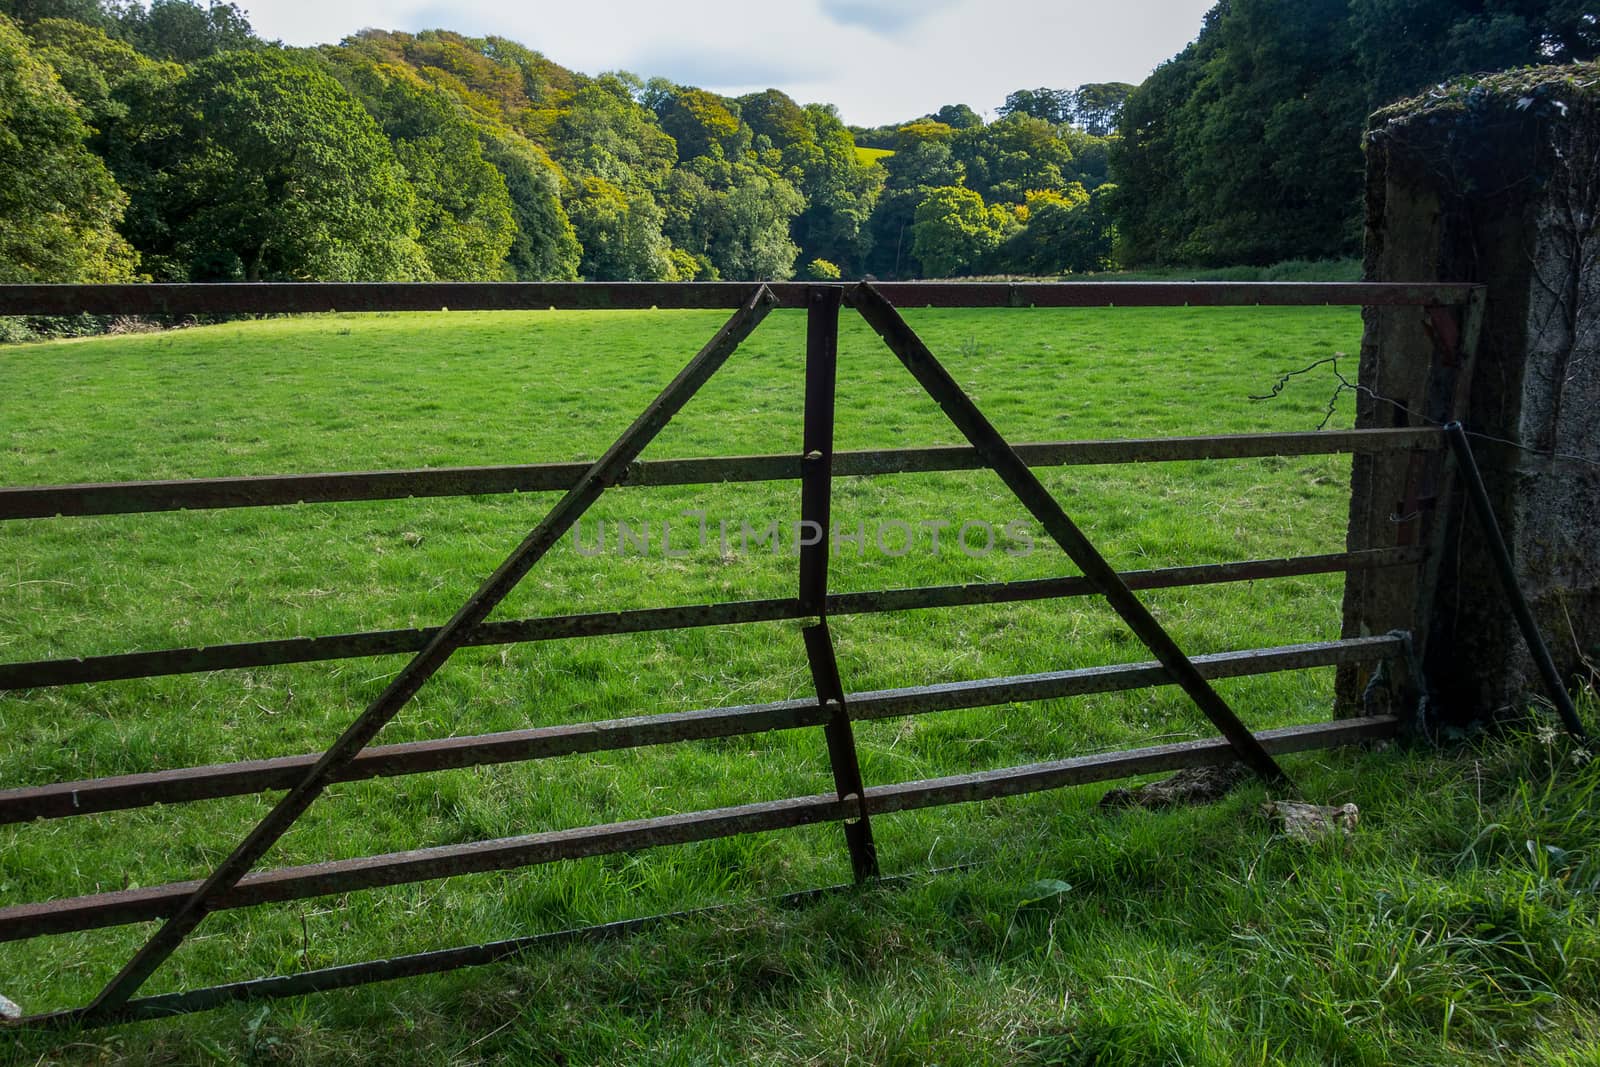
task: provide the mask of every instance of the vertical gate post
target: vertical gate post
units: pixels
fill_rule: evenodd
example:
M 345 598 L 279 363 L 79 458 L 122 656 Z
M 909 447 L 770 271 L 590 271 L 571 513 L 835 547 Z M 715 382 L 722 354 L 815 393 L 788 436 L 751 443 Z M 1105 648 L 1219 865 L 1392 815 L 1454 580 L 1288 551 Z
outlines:
M 807 340 L 802 454 L 801 525 L 798 596 L 803 610 L 818 617 L 818 623 L 804 630 L 805 647 L 818 699 L 829 712 L 824 728 L 837 794 L 842 799 L 854 798 L 859 806 L 858 819 L 843 824 L 853 870 L 857 882 L 878 876 L 878 866 L 854 737 L 826 616 L 831 527 L 831 481 L 834 439 L 839 319 L 843 293 L 841 285 L 810 286 L 807 297 Z
M 1366 311 L 1357 427 L 1463 423 L 1504 533 L 1516 576 L 1565 681 L 1591 675 L 1600 651 L 1600 224 L 1600 89 L 1566 66 L 1508 72 L 1395 105 L 1373 116 L 1367 137 L 1367 280 L 1476 282 L 1485 286 L 1461 320 L 1392 307 Z M 1361 456 L 1354 466 L 1349 545 L 1386 548 L 1408 534 L 1408 525 L 1432 515 L 1432 530 L 1414 532 L 1431 556 L 1412 580 L 1353 572 L 1346 589 L 1344 635 L 1411 631 L 1425 699 L 1406 706 L 1412 728 L 1431 733 L 1522 713 L 1542 681 L 1503 593 L 1489 539 L 1462 499 L 1441 453 L 1424 461 Z M 1364 673 L 1345 668 L 1337 684 L 1341 712 L 1359 710 L 1372 690 Z M 1451 349 L 1468 356 L 1476 339 L 1476 366 L 1446 390 Z

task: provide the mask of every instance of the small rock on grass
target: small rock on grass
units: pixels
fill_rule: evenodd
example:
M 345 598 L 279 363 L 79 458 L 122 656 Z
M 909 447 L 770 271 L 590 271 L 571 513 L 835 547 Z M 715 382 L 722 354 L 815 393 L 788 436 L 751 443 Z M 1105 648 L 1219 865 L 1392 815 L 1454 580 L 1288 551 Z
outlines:
M 1262 810 L 1280 832 L 1299 840 L 1313 841 L 1336 835 L 1349 836 L 1359 821 L 1359 808 L 1351 802 L 1338 806 L 1324 806 L 1292 801 L 1272 801 L 1263 805 Z
M 0 996 L 0 1019 L 15 1020 L 20 1019 L 23 1013 L 19 1005 L 3 996 Z

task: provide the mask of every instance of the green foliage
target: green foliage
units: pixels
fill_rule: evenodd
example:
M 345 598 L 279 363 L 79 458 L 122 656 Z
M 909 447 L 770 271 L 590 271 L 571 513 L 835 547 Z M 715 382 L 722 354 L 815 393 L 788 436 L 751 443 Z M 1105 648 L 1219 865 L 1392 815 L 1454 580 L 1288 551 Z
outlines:
M 577 276 L 582 252 L 560 196 L 565 175 L 547 150 L 531 138 L 534 128 L 546 132 L 555 106 L 570 98 L 577 76 L 527 49 L 501 38 L 472 39 L 438 31 L 417 35 L 367 30 L 326 51 L 337 72 L 376 69 L 413 72 L 416 79 L 455 101 L 460 119 L 471 127 L 480 142 L 482 157 L 499 171 L 509 197 L 515 229 L 503 266 L 517 280 L 571 280 Z
M 803 206 L 792 227 L 794 239 L 806 257 L 828 259 L 854 268 L 862 261 L 867 245 L 867 227 L 887 174 L 858 155 L 853 139 L 831 106 L 809 104 L 802 113 L 806 133 L 792 141 L 772 143 L 781 147 L 785 176 L 803 195 Z
M 981 195 L 972 190 L 960 187 L 942 187 L 929 190 L 916 207 L 912 229 L 913 252 L 927 276 L 948 277 L 958 273 L 973 273 L 992 256 L 1016 225 L 1015 215 L 998 205 L 986 206 Z
M 1075 183 L 1065 191 L 1043 190 L 1029 192 L 1026 197 L 1025 226 L 1007 241 L 1004 260 L 1009 268 L 1026 274 L 1045 275 L 1105 269 L 1111 251 L 1109 238 L 1094 242 L 1085 232 L 1091 196 L 1081 185 Z
M 953 140 L 956 134 L 955 128 L 945 123 L 928 118 L 923 118 L 903 125 L 898 128 L 894 148 L 899 152 L 904 152 L 916 146 L 935 144 L 946 144 Z
M 191 0 L 151 0 L 147 8 L 134 3 L 123 10 L 118 18 L 121 33 L 138 51 L 153 58 L 188 64 L 227 51 L 258 47 L 262 44 L 255 36 L 245 12 L 234 3 L 211 0 L 203 8 Z
M 200 63 L 134 118 L 148 133 L 134 150 L 143 170 L 129 176 L 132 195 L 151 224 L 139 243 L 156 257 L 166 275 L 196 279 L 395 280 L 427 277 L 429 267 L 417 239 L 416 199 L 403 167 L 369 114 L 312 57 L 277 51 L 228 52 Z
M 99 0 L 0 0 L 0 15 L 11 19 L 26 29 L 43 20 L 70 20 L 109 32 L 118 29 L 117 12 Z
M 1440 4 L 1417 0 L 1350 0 L 1353 47 L 1371 106 L 1382 104 L 1460 74 L 1532 65 L 1581 61 L 1600 57 L 1600 23 L 1592 4 L 1579 0 L 1492 0 L 1471 4 Z
M 1262 264 L 1293 257 L 1332 257 L 1353 254 L 1360 245 L 1361 135 L 1366 116 L 1382 103 L 1458 72 L 1532 63 L 1589 59 L 1600 54 L 1600 28 L 1589 5 L 1571 0 L 1494 0 L 1469 5 L 1428 0 L 1230 0 L 1211 9 L 1197 40 L 1133 91 L 1125 104 L 1112 161 L 1119 190 L 1116 210 L 1124 257 L 1135 263 Z
M 1090 135 L 1098 137 L 1108 137 L 1115 132 L 1126 100 L 1136 87 L 1130 83 L 1113 82 L 1109 83 L 1092 83 L 1079 86 L 1072 94 L 1072 121 Z
M 620 186 L 599 177 L 588 177 L 578 184 L 577 191 L 568 201 L 568 212 L 583 251 L 580 269 L 582 276 L 589 280 L 634 280 L 659 281 L 672 279 L 675 271 L 670 242 L 662 233 L 663 213 L 652 197 L 645 191 L 628 192 Z
M 1020 204 L 1030 190 L 1063 190 L 1078 178 L 1074 165 L 1072 148 L 1065 136 L 1067 129 L 1027 114 L 1013 113 L 985 127 L 964 131 L 951 143 L 952 157 L 961 164 L 967 185 L 982 194 L 986 200 Z
M 478 131 L 483 142 L 483 157 L 499 170 L 510 198 L 515 231 L 505 262 L 517 280 L 575 280 L 583 252 L 560 198 L 560 171 L 545 152 L 513 131 L 500 127 L 483 127 Z
M 1065 124 L 1072 119 L 1072 94 L 1070 90 L 1040 88 L 1032 90 L 1022 89 L 1008 94 L 1004 102 L 996 111 L 1002 116 L 1023 115 L 1054 125 Z
M 837 281 L 842 278 L 842 272 L 838 266 L 826 260 L 820 258 L 811 260 L 806 266 L 805 275 L 808 280 L 822 282 Z
M 664 232 L 676 246 L 711 263 L 720 277 L 736 279 L 790 278 L 799 249 L 790 237 L 794 218 L 806 205 L 805 197 L 767 167 L 744 164 L 733 165 L 709 157 L 702 157 L 675 171 L 661 199 L 665 207 Z
M 653 113 L 636 102 L 629 87 L 614 75 L 605 75 L 583 85 L 574 93 L 570 105 L 555 119 L 549 141 L 553 153 L 571 177 L 597 177 L 635 192 L 660 190 L 677 164 L 677 143 L 661 129 Z
M 50 65 L 34 55 L 26 38 L 10 20 L 0 15 L 0 282 L 105 282 L 131 279 L 139 258 L 117 231 L 127 200 L 102 162 L 84 144 L 91 134 L 76 103 L 62 86 Z
M 791 222 L 805 206 L 805 198 L 780 177 L 753 168 L 736 170 L 731 187 L 720 199 L 710 227 L 710 244 L 704 251 L 724 278 L 739 279 L 783 280 L 791 277 L 799 248 L 791 238 Z
M 969 106 L 965 104 L 944 105 L 930 117 L 935 121 L 947 125 L 957 130 L 975 129 L 984 125 L 984 120 Z
M 902 125 L 897 134 L 899 150 L 882 161 L 887 181 L 866 230 L 871 246 L 863 264 L 868 272 L 896 277 L 920 274 L 939 276 L 988 269 L 1010 273 L 1047 273 L 1102 269 L 1111 263 L 1113 227 L 1105 215 L 1110 195 L 1090 201 L 1092 192 L 1107 183 L 1109 140 L 1072 126 L 1037 117 L 1016 105 L 995 123 L 954 126 L 929 118 Z M 1022 227 L 1031 198 L 1044 207 L 1043 217 L 1030 231 Z M 954 211 L 951 189 L 961 189 L 977 196 L 959 198 L 971 211 Z M 1042 91 L 1026 91 L 1011 102 L 1041 99 Z M 1067 216 L 1081 202 L 1083 210 Z M 960 117 L 951 109 L 945 117 Z
M 27 31 L 38 57 L 50 63 L 71 95 L 83 106 L 98 135 L 90 143 L 103 158 L 113 155 L 109 142 L 117 135 L 113 129 L 128 113 L 127 98 L 170 84 L 182 75 L 182 68 L 175 64 L 154 61 L 136 51 L 127 42 L 110 37 L 102 30 L 70 19 L 45 19 L 31 25 Z
M 418 239 L 427 258 L 430 277 L 442 280 L 486 280 L 498 277 L 517 230 L 507 185 L 499 170 L 484 158 L 471 114 L 446 90 L 427 83 L 408 67 L 384 65 L 334 66 L 389 139 L 417 198 Z
M 706 154 L 733 159 L 743 154 L 742 138 L 747 145 L 750 133 L 722 98 L 705 90 L 678 86 L 658 79 L 646 92 L 646 101 L 656 115 L 664 132 L 675 140 L 680 161 L 687 161 Z

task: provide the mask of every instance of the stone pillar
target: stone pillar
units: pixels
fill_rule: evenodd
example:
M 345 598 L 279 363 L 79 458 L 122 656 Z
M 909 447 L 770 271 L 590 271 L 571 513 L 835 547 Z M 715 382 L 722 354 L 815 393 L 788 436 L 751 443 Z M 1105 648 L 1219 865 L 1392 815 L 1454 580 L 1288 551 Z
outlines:
M 1458 315 L 1397 308 L 1366 311 L 1357 426 L 1425 425 L 1459 414 L 1469 431 L 1522 584 L 1559 667 L 1570 677 L 1589 677 L 1589 661 L 1600 662 L 1600 64 L 1508 72 L 1399 104 L 1375 114 L 1368 131 L 1365 276 L 1374 281 L 1463 281 L 1483 284 L 1482 303 Z M 1345 636 L 1410 630 L 1422 679 L 1399 705 L 1417 729 L 1458 728 L 1520 712 L 1541 686 L 1485 550 L 1481 529 L 1460 495 L 1442 453 L 1356 458 L 1348 540 L 1352 549 L 1419 544 L 1428 558 L 1417 570 L 1352 573 L 1345 597 Z M 1337 692 L 1341 713 L 1358 712 L 1384 693 L 1362 670 L 1341 673 Z M 1424 689 L 1430 698 L 1419 718 L 1414 697 Z

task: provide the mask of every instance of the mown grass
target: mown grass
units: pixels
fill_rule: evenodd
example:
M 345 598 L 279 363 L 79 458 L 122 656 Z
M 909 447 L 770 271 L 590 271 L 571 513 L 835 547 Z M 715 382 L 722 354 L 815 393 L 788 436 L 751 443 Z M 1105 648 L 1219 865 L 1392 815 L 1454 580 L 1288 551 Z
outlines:
M 1303 756 L 1290 765 L 1316 799 L 1361 802 L 1370 819 L 1348 852 L 1308 853 L 1272 838 L 1251 814 L 1258 790 L 1202 812 L 1101 817 L 1091 790 L 896 816 L 876 825 L 887 872 L 978 862 L 979 869 L 779 913 L 759 899 L 847 876 L 837 828 L 824 827 L 215 915 L 149 986 L 153 991 L 733 900 L 733 911 L 626 941 L 443 978 L 14 1047 L 16 1059 L 235 1059 L 486 1061 L 1061 1062 L 1378 1062 L 1398 1051 L 1436 1063 L 1581 1042 L 1536 1020 L 1593 1027 L 1588 897 L 1510 896 L 1523 855 L 1501 842 L 1468 869 L 1426 866 L 1495 822 L 1489 811 L 1429 800 L 1454 788 L 1466 758 Z M 717 325 L 717 314 L 555 313 L 312 317 L 0 350 L 0 454 L 8 484 L 593 458 Z M 523 495 L 14 523 L 0 526 L 0 656 L 7 660 L 434 623 L 448 616 L 550 503 Z M 1247 400 L 1282 372 L 1359 343 L 1359 316 L 1348 309 L 914 312 L 909 317 L 1012 440 L 1314 428 L 1334 383 L 1307 383 L 1267 406 Z M 828 790 L 821 736 L 797 732 L 336 787 L 274 851 L 270 863 L 300 863 Z M 399 665 L 385 658 L 0 695 L 0 781 L 12 785 L 321 749 Z M 796 696 L 810 686 L 796 626 L 771 624 L 461 652 L 380 739 L 385 742 Z M 1045 480 L 1116 564 L 1126 569 L 1341 549 L 1348 460 L 1317 458 L 1044 471 Z M 1145 658 L 1111 613 L 1088 600 L 835 620 L 846 688 L 867 689 Z M 918 717 L 858 730 L 866 779 L 888 782 L 1211 733 L 1183 699 L 1160 690 Z M 7 828 L 0 836 L 0 902 L 15 902 L 200 876 L 261 816 L 269 796 Z M 794 557 L 710 543 L 687 556 L 553 553 L 495 617 L 782 595 L 793 588 Z M 778 312 L 663 435 L 646 458 L 798 448 L 804 317 Z M 1196 653 L 1335 636 L 1340 582 L 1330 576 L 1151 594 L 1152 610 Z M 841 347 L 839 448 L 957 443 L 956 433 L 862 325 L 847 320 Z M 973 473 L 840 481 L 835 522 L 1017 520 L 1025 515 L 991 476 Z M 39 1012 L 87 997 L 150 930 L 144 926 L 0 946 L 1 992 Z M 925 530 L 910 555 L 838 553 L 833 587 L 854 589 L 1070 574 L 1059 552 L 934 555 Z M 755 524 L 798 518 L 793 485 L 616 490 L 594 512 L 607 523 L 676 520 L 688 509 Z M 1538 940 L 1527 969 L 1496 956 L 1461 971 L 1454 922 L 1492 892 L 1501 917 L 1571 941 L 1552 957 Z M 1316 720 L 1327 715 L 1327 670 L 1221 684 L 1252 727 Z M 1363 982 L 1404 930 L 1426 933 L 1415 958 L 1442 959 L 1426 1006 L 1365 1000 Z M 1512 789 L 1498 764 L 1528 755 L 1488 752 L 1487 794 Z M 1547 840 L 1582 858 L 1582 826 Z M 1074 886 L 1024 908 L 1042 878 Z M 1370 883 L 1390 894 L 1381 904 L 1346 889 Z
M 894 150 L 868 147 L 857 145 L 854 150 L 858 162 L 865 165 L 881 162 L 885 159 L 895 154 Z

